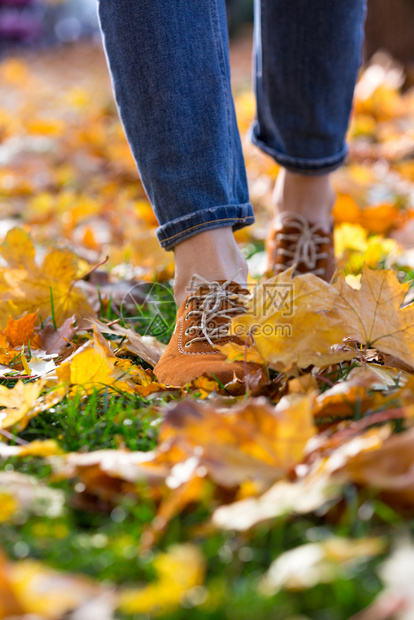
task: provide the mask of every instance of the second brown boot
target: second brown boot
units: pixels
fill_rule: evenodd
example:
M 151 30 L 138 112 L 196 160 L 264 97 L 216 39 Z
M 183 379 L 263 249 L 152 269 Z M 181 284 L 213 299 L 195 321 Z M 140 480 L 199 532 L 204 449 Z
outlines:
M 333 234 L 332 223 L 323 228 L 320 224 L 313 224 L 301 215 L 291 212 L 282 212 L 273 223 L 266 241 L 267 259 L 267 270 L 269 274 L 277 274 L 293 266 L 295 267 L 293 275 L 312 273 L 329 282 L 335 271 L 335 264 Z

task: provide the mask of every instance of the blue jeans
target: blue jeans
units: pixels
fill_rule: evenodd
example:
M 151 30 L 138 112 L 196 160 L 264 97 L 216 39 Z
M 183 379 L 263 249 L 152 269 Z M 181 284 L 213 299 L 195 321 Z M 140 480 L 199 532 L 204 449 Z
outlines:
M 255 220 L 249 198 L 244 162 L 231 91 L 225 0 L 99 0 L 99 14 L 104 43 L 120 115 L 144 185 L 159 222 L 157 237 L 164 248 L 171 249 L 178 243 L 200 232 L 230 225 L 235 230 L 251 223 Z M 345 139 L 352 103 L 353 93 L 361 58 L 366 0 L 256 0 L 254 57 L 257 116 L 251 131 L 252 141 L 288 170 L 303 174 L 323 174 L 340 166 L 347 153 Z

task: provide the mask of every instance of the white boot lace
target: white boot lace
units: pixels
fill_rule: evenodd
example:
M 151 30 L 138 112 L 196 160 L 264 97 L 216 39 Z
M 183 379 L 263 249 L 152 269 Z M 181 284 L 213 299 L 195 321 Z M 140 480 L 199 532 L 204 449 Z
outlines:
M 326 268 L 321 267 L 317 268 L 317 264 L 318 260 L 328 258 L 328 252 L 320 252 L 320 245 L 325 244 L 330 242 L 329 237 L 318 234 L 316 230 L 320 229 L 320 224 L 310 224 L 302 215 L 284 212 L 278 216 L 277 225 L 289 227 L 297 228 L 298 232 L 289 234 L 281 232 L 276 232 L 276 240 L 285 241 L 289 243 L 292 247 L 288 248 L 277 247 L 276 251 L 276 255 L 282 255 L 288 259 L 282 264 L 276 264 L 274 268 L 277 271 L 283 271 L 287 268 L 302 263 L 308 271 L 318 276 L 325 276 Z
M 198 342 L 207 342 L 213 346 L 213 339 L 216 340 L 228 337 L 229 328 L 232 318 L 238 314 L 243 314 L 247 312 L 246 308 L 239 303 L 244 303 L 248 296 L 241 293 L 236 293 L 228 290 L 228 286 L 239 272 L 232 278 L 221 284 L 216 281 L 210 282 L 197 274 L 194 274 L 191 279 L 191 284 L 197 279 L 204 285 L 208 287 L 208 292 L 198 295 L 190 295 L 187 299 L 185 308 L 187 308 L 190 302 L 194 300 L 201 302 L 199 309 L 188 312 L 185 318 L 186 322 L 191 316 L 200 318 L 198 323 L 186 329 L 185 335 L 190 335 L 192 332 L 197 334 L 183 346 L 188 347 L 193 343 Z M 220 309 L 224 301 L 229 307 Z M 227 319 L 227 322 L 222 322 L 222 319 Z M 217 319 L 219 319 L 219 323 L 217 326 Z M 214 327 L 209 327 L 211 323 Z

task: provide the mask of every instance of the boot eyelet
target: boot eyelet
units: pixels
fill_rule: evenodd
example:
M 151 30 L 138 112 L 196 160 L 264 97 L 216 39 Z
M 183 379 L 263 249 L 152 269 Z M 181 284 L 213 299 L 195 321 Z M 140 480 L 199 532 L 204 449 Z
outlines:
M 184 335 L 188 336 L 189 334 L 190 336 L 189 330 L 192 328 L 187 328 L 184 333 Z
M 189 319 L 189 315 L 188 314 L 186 315 L 184 320 L 187 321 Z
M 186 343 L 185 343 L 184 347 L 187 348 L 190 346 L 191 346 L 192 342 L 188 342 Z

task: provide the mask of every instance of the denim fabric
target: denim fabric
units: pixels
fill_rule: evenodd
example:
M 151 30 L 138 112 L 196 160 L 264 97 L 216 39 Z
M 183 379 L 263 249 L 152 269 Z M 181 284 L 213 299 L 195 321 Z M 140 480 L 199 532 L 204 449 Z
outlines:
M 343 163 L 347 152 L 345 137 L 352 105 L 353 93 L 362 54 L 366 6 L 365 0 L 255 0 L 256 15 L 254 57 L 257 118 L 251 129 L 251 140 L 288 170 L 305 174 L 321 174 L 334 169 Z
M 249 200 L 245 169 L 231 91 L 225 0 L 99 0 L 99 14 L 104 43 L 120 115 L 144 185 L 159 222 L 157 237 L 166 250 L 198 232 L 230 225 L 236 230 L 255 221 Z M 252 128 L 252 140 L 282 165 L 296 172 L 319 174 L 340 166 L 346 154 L 345 137 L 362 47 L 365 0 L 256 0 L 255 53 L 257 108 L 257 119 Z

